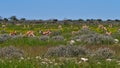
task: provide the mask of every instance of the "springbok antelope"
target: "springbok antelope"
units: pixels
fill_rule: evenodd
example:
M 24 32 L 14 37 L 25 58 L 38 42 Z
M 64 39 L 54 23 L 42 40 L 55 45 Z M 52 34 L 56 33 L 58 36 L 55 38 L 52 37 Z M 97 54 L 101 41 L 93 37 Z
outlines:
M 60 25 L 59 24 L 58 29 L 62 29 L 62 25 Z
M 89 26 L 86 25 L 82 26 L 82 29 L 88 29 L 88 27 Z
M 34 32 L 32 31 L 27 31 L 25 35 L 26 36 L 31 37 L 29 36 L 34 37 L 35 37 Z
M 111 35 L 112 33 L 113 32 L 108 32 L 107 30 L 106 35 Z
M 46 31 L 42 32 L 44 31 L 39 31 L 40 34 L 45 35 L 50 35 L 52 32 L 49 30 Z
M 118 32 L 120 32 L 120 28 L 119 27 Z
M 111 29 L 113 25 L 111 24 L 109 26 Z
M 72 31 L 72 35 L 75 35 L 79 33 L 79 31 Z
M 2 28 L 5 28 L 6 26 L 7 25 L 2 25 Z
M 107 31 L 107 28 L 105 27 L 102 28 L 104 29 L 102 30 Z
M 98 28 L 104 29 L 103 28 L 104 26 L 100 24 L 99 23 Z
M 9 35 L 13 36 L 18 34 L 16 33 L 18 32 L 14 31 L 12 33 L 11 31 Z
M 107 29 L 104 25 L 99 24 L 101 25 L 98 25 L 98 28 L 104 30 L 106 33 Z

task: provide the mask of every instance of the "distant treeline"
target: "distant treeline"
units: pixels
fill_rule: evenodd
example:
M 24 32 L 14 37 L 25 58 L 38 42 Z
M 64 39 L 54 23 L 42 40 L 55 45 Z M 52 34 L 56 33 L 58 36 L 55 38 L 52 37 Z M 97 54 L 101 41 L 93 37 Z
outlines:
M 75 23 L 73 24 L 86 23 L 120 23 L 120 20 L 118 19 L 113 20 L 109 19 L 105 20 L 99 19 L 85 19 L 87 20 L 81 19 L 76 20 L 68 19 L 60 20 L 56 19 L 42 20 L 43 19 L 35 20 L 28 20 L 25 18 L 18 19 L 16 16 L 12 16 L 9 18 L 2 18 L 0 15 L 0 23 L 5 24 L 3 23 L 10 24 L 8 23 L 13 24 L 23 24 L 21 23 L 25 24 L 29 23 L 27 24 L 31 23 L 35 24 L 46 23 L 44 24 L 48 23 L 53 24 L 57 23 L 64 24 L 71 24 Z

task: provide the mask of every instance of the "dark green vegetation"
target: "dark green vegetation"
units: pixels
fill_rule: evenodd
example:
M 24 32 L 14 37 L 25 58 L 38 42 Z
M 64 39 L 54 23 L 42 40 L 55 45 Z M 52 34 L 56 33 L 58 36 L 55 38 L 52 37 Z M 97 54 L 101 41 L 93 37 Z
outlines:
M 61 21 L 56 19 L 46 20 L 26 20 L 25 18 L 19 19 L 21 20 L 17 19 L 14 15 L 9 19 L 5 18 L 1 18 L 0 21 L 0 47 L 0 67 L 5 68 L 35 68 L 84 68 L 119 68 L 120 66 L 119 57 L 120 59 L 120 52 L 119 54 L 120 48 L 120 41 L 119 43 L 120 37 L 120 20 L 108 20 L 104 21 L 100 19 L 93 19 L 81 20 L 83 19 L 75 20 L 69 20 L 71 19 L 63 20 Z M 30 37 L 26 35 L 25 35 L 27 31 L 33 31 L 35 37 Z M 50 29 L 51 33 L 52 34 L 47 35 L 43 35 L 39 32 L 41 31 L 45 32 Z M 16 35 L 8 35 L 13 32 L 16 31 Z M 10 46 L 16 46 L 14 47 L 8 47 Z M 86 61 L 82 59 L 87 59 L 87 61 Z

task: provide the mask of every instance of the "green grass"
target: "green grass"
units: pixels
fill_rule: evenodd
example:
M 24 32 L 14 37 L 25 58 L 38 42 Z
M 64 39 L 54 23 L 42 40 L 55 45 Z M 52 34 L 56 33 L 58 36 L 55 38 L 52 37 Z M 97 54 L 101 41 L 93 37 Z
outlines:
M 54 46 L 61 45 L 65 45 L 66 43 L 66 41 L 62 40 L 64 41 L 59 41 L 51 40 L 43 41 L 38 38 L 26 37 L 24 38 L 20 38 L 10 39 L 0 44 L 2 46 L 7 46 L 11 45 L 16 46 L 26 46 L 24 45 L 31 46 L 43 46 L 50 45 Z
M 95 61 L 89 60 L 91 61 L 85 62 L 80 62 L 79 60 L 75 59 L 69 59 L 68 61 L 66 57 L 64 60 L 61 60 L 57 58 L 53 59 L 54 58 L 50 59 L 40 58 L 41 59 L 37 58 L 32 57 L 34 58 L 31 58 L 27 59 L 29 58 L 19 59 L 1 59 L 0 62 L 0 67 L 3 68 L 119 68 L 120 66 L 118 62 L 114 61 L 109 61 L 103 60 L 95 62 L 97 61 Z
M 75 37 L 70 33 L 73 31 L 77 31 L 81 30 L 82 24 L 72 24 L 72 29 L 70 23 L 69 25 L 62 25 L 61 35 L 64 36 L 64 37 L 66 41 L 50 41 L 52 40 L 48 41 L 40 41 L 39 39 L 29 38 L 23 38 L 8 40 L 4 42 L 1 44 L 0 45 L 4 46 L 5 45 L 27 45 L 31 46 L 46 45 L 58 45 L 67 44 L 67 41 L 71 40 L 72 37 Z M 58 29 L 58 25 L 60 24 L 35 24 L 34 26 L 30 25 L 29 29 L 28 27 L 24 28 L 24 24 L 23 24 L 19 26 L 14 25 L 10 24 L 9 23 L 5 29 L 6 33 L 9 34 L 9 33 L 14 31 L 15 29 L 17 32 L 17 34 L 21 34 L 19 33 L 25 34 L 28 30 L 32 30 L 36 33 L 34 34 L 39 37 L 40 36 L 42 35 L 39 34 L 39 30 L 45 31 L 49 29 L 51 29 L 51 31 L 61 31 Z M 113 26 L 113 28 L 111 28 L 106 25 L 105 25 L 108 29 L 110 31 L 114 33 L 112 33 L 114 38 L 116 38 L 120 40 L 120 36 L 117 34 L 116 33 L 119 28 L 119 26 Z M 98 29 L 97 24 L 93 25 L 95 24 L 88 24 L 90 29 L 91 30 L 101 34 L 104 34 L 104 31 L 100 29 Z M 105 43 L 102 43 L 99 45 L 106 44 L 104 45 L 108 44 L 108 45 L 111 43 L 103 42 Z M 78 45 L 82 44 L 81 42 L 77 42 L 79 43 L 75 43 Z M 1 28 L 0 26 L 0 30 L 4 30 Z M 85 44 L 87 43 L 83 43 L 83 45 Z
M 73 27 L 71 29 L 71 25 L 62 25 L 62 30 L 61 30 L 62 34 L 61 34 L 65 39 L 66 40 L 58 41 L 52 40 L 50 39 L 46 41 L 42 41 L 37 37 L 40 37 L 39 30 L 45 31 L 49 29 L 51 29 L 53 31 L 59 31 L 60 29 L 58 29 L 58 24 L 39 24 L 32 26 L 31 24 L 29 28 L 28 27 L 24 28 L 24 25 L 18 26 L 9 24 L 5 29 L 6 33 L 9 34 L 9 33 L 14 31 L 15 29 L 17 32 L 17 34 L 22 33 L 24 33 L 23 34 L 29 30 L 33 30 L 34 31 L 37 38 L 28 37 L 12 39 L 6 40 L 5 42 L 1 43 L 0 42 L 0 47 L 9 46 L 11 45 L 16 46 L 20 48 L 25 47 L 25 50 L 24 48 L 22 49 L 29 53 L 29 57 L 31 54 L 35 54 L 31 56 L 34 56 L 35 56 L 39 54 L 43 54 L 49 47 L 50 46 L 67 45 L 68 41 L 70 41 L 72 37 L 74 37 L 71 33 L 72 31 L 76 31 L 81 30 L 82 26 L 82 24 L 76 25 L 78 24 L 72 24 Z M 30 59 L 24 58 L 23 60 L 19 59 L 0 59 L 0 68 L 120 68 L 120 65 L 115 61 L 113 61 L 109 62 L 105 60 L 101 60 L 97 61 L 92 59 L 87 62 L 78 63 L 80 60 L 59 60 L 55 58 L 51 59 L 47 59 L 50 60 L 50 61 L 54 59 L 56 60 L 52 63 L 51 63 L 43 58 L 44 59 L 37 59 L 34 57 Z M 113 32 L 113 37 L 119 39 L 120 41 L 120 34 L 117 34 L 117 30 L 119 29 L 119 26 L 113 26 L 113 28 L 110 28 L 106 25 L 109 31 Z M 97 25 L 92 24 L 88 24 L 90 29 L 91 30 L 101 34 L 104 34 L 104 31 L 100 29 L 97 28 Z M 96 46 L 92 48 L 92 46 L 88 46 L 89 48 L 91 47 L 91 49 L 97 49 L 98 47 L 98 45 L 111 45 L 111 43 L 108 43 L 106 39 L 106 41 L 100 44 L 89 44 Z M 118 46 L 119 44 L 118 42 L 115 47 L 113 44 L 113 48 L 112 46 L 105 46 L 107 47 L 111 47 L 111 49 L 115 50 L 117 54 L 116 55 L 116 56 L 120 55 L 119 53 L 120 47 Z M 74 45 L 86 45 L 86 43 L 82 42 L 78 42 Z M 3 30 L 0 26 L 0 34 L 2 30 Z M 41 47 L 38 46 L 43 46 L 43 48 Z M 52 37 L 51 35 L 50 37 Z M 35 47 L 36 45 L 36 49 Z M 75 62 L 77 61 L 77 63 Z M 46 63 L 43 63 L 44 62 Z M 56 63 L 58 64 L 55 64 Z

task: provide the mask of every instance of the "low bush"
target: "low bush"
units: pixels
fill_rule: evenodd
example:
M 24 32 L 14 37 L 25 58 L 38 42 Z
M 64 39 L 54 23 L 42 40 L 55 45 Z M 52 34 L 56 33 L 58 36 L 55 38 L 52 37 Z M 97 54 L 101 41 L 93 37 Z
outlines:
M 49 40 L 49 36 L 43 36 L 45 35 L 41 36 L 40 37 L 41 42 L 42 41 L 46 41 Z
M 14 58 L 23 57 L 24 56 L 24 52 L 22 50 L 16 49 L 18 48 L 11 46 L 6 47 L 0 48 L 0 57 L 9 58 Z
M 11 36 L 7 34 L 1 34 L 0 37 L 0 43 L 1 43 L 11 38 Z
M 74 41 L 75 40 L 79 42 L 82 42 L 84 44 L 90 44 L 94 45 L 99 44 L 106 44 L 107 45 L 115 43 L 114 42 L 114 38 L 111 36 L 100 34 L 94 33 L 96 34 L 85 34 L 74 37 Z
M 81 28 L 83 29 L 79 30 L 79 34 L 93 34 L 96 33 L 87 28 Z
M 52 36 L 56 36 L 61 35 L 61 31 L 52 31 L 51 37 Z
M 88 54 L 89 53 L 87 49 L 83 47 L 77 46 L 67 45 L 69 46 L 61 46 L 49 48 L 46 54 L 45 53 L 45 57 L 56 57 L 54 56 L 59 57 L 71 57 L 84 56 Z
M 114 51 L 110 50 L 112 49 L 106 48 L 99 48 L 95 53 L 95 57 L 99 59 L 104 59 L 113 58 L 114 56 Z
M 53 36 L 51 39 L 55 41 L 64 41 L 64 37 L 62 36 Z

